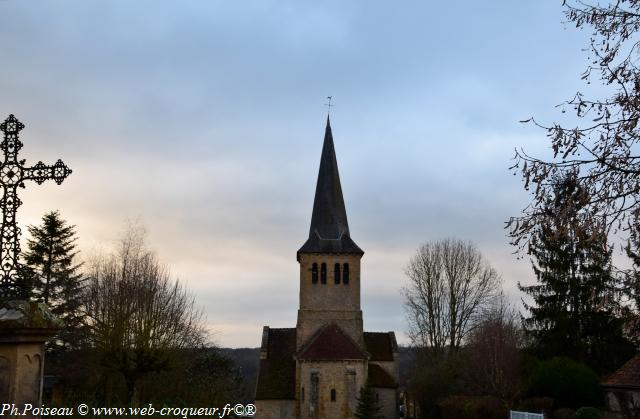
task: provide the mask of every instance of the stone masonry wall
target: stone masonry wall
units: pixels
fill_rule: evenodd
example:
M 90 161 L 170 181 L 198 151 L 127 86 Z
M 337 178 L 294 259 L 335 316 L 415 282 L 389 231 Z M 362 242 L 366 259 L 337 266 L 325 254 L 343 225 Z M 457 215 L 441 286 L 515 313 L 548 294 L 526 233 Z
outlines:
M 396 400 L 397 394 L 395 389 L 385 388 L 375 388 L 374 390 L 379 398 L 379 402 L 382 406 L 382 413 L 386 419 L 397 419 L 397 409 Z
M 352 418 L 356 408 L 359 389 L 364 386 L 367 372 L 366 361 L 299 361 L 298 367 L 299 371 L 298 399 L 300 403 L 300 419 L 322 419 L 320 418 L 343 419 Z M 313 392 L 311 378 L 313 373 L 318 374 L 318 394 L 317 405 L 312 405 Z M 331 389 L 335 390 L 335 401 L 331 400 Z
M 301 254 L 300 259 L 300 297 L 297 328 L 297 348 L 301 347 L 323 325 L 334 322 L 352 338 L 359 346 L 363 347 L 362 326 L 362 313 L 360 309 L 360 255 L 310 254 Z M 340 264 L 342 277 L 344 263 L 349 263 L 349 284 L 344 284 L 341 277 L 340 283 L 336 284 L 334 276 L 334 267 L 336 263 Z M 325 285 L 321 283 L 320 265 L 325 262 L 327 266 L 327 276 Z M 318 263 L 318 282 L 312 283 L 312 263 Z
M 295 400 L 258 400 L 256 403 L 256 412 L 255 419 L 296 419 L 295 412 Z

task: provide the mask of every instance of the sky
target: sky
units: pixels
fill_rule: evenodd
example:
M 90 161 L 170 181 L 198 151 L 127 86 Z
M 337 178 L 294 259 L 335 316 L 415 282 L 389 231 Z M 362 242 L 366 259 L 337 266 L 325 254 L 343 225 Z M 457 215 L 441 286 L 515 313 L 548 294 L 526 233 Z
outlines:
M 38 224 L 44 213 L 56 209 L 76 228 L 82 259 L 111 250 L 131 220 L 145 226 L 148 245 L 195 296 L 205 315 L 215 343 L 227 347 L 259 347 L 262 327 L 295 327 L 297 313 L 299 276 L 296 251 L 307 239 L 327 110 L 326 97 L 332 95 L 331 121 L 352 239 L 366 252 L 362 261 L 362 306 L 366 331 L 396 331 L 400 343 L 407 344 L 402 288 L 408 284 L 403 269 L 420 244 L 450 236 L 473 242 L 502 277 L 506 296 L 517 305 L 522 297 L 516 285 L 534 280 L 529 260 L 515 258 L 503 225 L 530 201 L 519 176 L 509 171 L 515 147 L 541 157 L 549 154 L 545 131 L 519 122 L 532 116 L 545 123 L 562 118 L 557 104 L 588 88 L 579 78 L 587 63 L 588 33 L 565 23 L 560 0 L 512 0 L 433 2 L 254 0 L 241 1 L 75 0 L 29 2 L 0 0 L 0 120 L 12 113 L 24 123 L 21 155 L 30 166 L 40 160 L 51 165 L 60 157 L 74 172 L 64 183 L 29 184 L 21 193 L 20 226 Z

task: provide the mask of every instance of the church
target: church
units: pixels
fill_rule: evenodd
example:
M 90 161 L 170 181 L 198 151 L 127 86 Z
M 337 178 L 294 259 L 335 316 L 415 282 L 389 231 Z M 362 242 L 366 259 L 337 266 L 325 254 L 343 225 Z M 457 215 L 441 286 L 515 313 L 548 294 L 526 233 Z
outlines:
M 354 418 L 360 389 L 368 382 L 381 406 L 385 418 L 398 418 L 398 350 L 394 332 L 364 332 L 360 298 L 361 283 L 360 264 L 364 253 L 350 236 L 329 116 L 327 120 L 314 201 L 309 236 L 297 253 L 300 272 L 298 317 L 296 328 L 263 328 L 256 396 L 256 419 L 331 419 Z

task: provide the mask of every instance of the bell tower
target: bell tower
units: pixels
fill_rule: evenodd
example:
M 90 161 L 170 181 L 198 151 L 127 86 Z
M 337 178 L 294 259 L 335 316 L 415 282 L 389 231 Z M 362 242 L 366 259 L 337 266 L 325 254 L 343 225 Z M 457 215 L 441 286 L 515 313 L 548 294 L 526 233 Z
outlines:
M 330 121 L 328 116 L 325 133 L 315 194 L 309 237 L 296 254 L 300 267 L 300 288 L 296 343 L 297 350 L 315 334 L 321 327 L 334 323 L 361 347 L 364 348 L 362 314 L 360 303 L 360 260 L 364 253 L 350 237 L 346 211 L 340 181 Z

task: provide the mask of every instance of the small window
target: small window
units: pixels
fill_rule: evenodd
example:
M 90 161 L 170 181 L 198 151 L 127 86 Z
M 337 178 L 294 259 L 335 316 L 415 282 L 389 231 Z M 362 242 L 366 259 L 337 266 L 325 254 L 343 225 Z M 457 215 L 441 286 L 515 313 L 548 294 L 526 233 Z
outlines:
M 377 391 L 375 395 L 376 401 L 377 403 L 379 400 L 379 394 Z
M 335 284 L 340 284 L 340 264 L 338 263 L 336 263 L 334 267 L 334 280 Z
M 327 280 L 327 267 L 326 263 L 322 263 L 321 266 L 321 280 L 320 278 L 321 284 L 326 284 Z
M 348 263 L 344 263 L 343 268 L 343 282 L 344 284 L 348 284 L 349 282 L 349 265 Z
M 314 283 L 314 284 L 318 282 L 318 267 L 317 263 L 313 263 L 312 266 L 311 273 L 312 271 L 312 283 Z
M 305 396 L 305 391 L 304 387 L 302 387 L 301 392 L 301 398 L 302 402 L 304 402 Z
M 331 389 L 330 395 L 331 401 L 331 402 L 335 402 L 336 400 L 336 391 L 335 389 Z
M 312 407 L 318 406 L 319 398 L 319 374 L 316 372 L 312 372 L 311 375 L 310 379 L 311 383 L 311 389 L 310 402 Z

